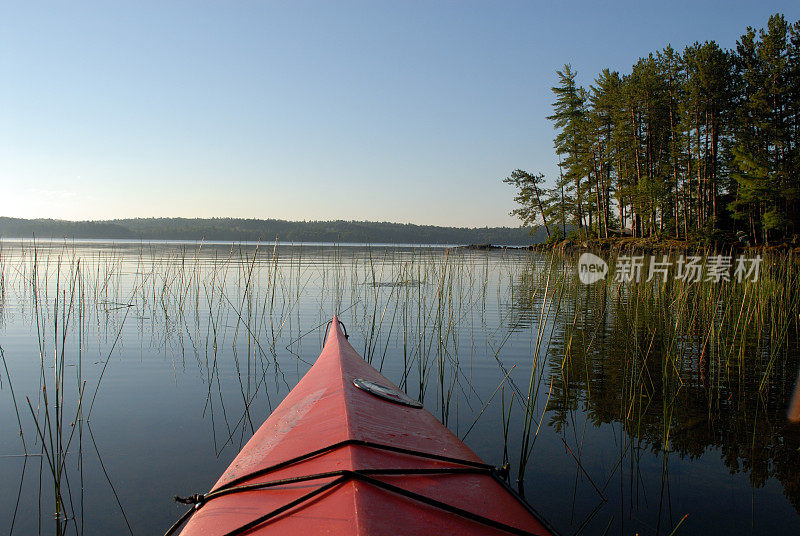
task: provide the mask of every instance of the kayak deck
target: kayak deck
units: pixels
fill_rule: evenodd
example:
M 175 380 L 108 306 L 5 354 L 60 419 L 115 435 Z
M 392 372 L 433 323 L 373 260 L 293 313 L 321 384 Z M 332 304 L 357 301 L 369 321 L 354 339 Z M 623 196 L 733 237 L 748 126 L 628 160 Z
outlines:
M 541 519 L 503 483 L 496 473 L 426 410 L 401 403 L 405 395 L 359 356 L 344 335 L 335 316 L 324 348 L 316 363 L 255 433 L 207 495 L 188 502 L 197 503 L 181 534 L 185 536 L 249 534 L 259 535 L 300 533 L 304 536 L 338 534 L 381 536 L 440 534 L 529 534 L 552 535 Z M 376 383 L 393 402 L 355 385 Z

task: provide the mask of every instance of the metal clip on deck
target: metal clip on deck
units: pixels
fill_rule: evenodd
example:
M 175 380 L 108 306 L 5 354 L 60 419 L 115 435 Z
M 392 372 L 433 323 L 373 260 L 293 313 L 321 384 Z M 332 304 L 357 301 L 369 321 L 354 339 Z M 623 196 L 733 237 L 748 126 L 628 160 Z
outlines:
M 328 334 L 332 321 L 332 320 L 327 322 L 326 326 L 325 333 L 323 340 L 323 346 L 324 346 L 327 339 Z M 342 328 L 344 332 L 345 339 L 349 339 L 349 335 L 347 331 L 346 327 L 342 321 L 337 319 L 337 320 L 339 324 Z

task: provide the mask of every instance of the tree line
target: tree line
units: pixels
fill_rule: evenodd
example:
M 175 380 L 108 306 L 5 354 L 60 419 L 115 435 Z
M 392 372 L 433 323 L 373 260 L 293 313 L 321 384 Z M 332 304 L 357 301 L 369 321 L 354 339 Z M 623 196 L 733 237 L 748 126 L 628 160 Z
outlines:
M 580 237 L 608 237 L 623 233 L 639 237 L 690 239 L 702 237 L 767 244 L 779 241 L 797 241 L 800 224 L 800 21 L 790 25 L 782 14 L 774 14 L 763 29 L 748 28 L 730 51 L 711 41 L 689 45 L 680 53 L 670 46 L 639 59 L 627 75 L 604 68 L 587 89 L 577 84 L 577 73 L 568 65 L 558 72 L 551 120 L 557 132 L 554 142 L 560 174 L 547 189 L 543 175 L 517 169 L 503 181 L 517 187 L 515 214 L 527 225 L 541 225 L 552 240 L 574 232 Z
M 526 245 L 546 239 L 542 230 L 531 235 L 529 228 L 502 227 L 465 228 L 363 221 L 310 221 L 296 222 L 273 219 L 211 218 L 139 218 L 102 221 L 74 221 L 47 219 L 25 219 L 0 217 L 0 238 L 68 238 L 167 240 L 271 241 L 277 240 L 291 242 L 370 243 L 442 244 L 479 244 Z

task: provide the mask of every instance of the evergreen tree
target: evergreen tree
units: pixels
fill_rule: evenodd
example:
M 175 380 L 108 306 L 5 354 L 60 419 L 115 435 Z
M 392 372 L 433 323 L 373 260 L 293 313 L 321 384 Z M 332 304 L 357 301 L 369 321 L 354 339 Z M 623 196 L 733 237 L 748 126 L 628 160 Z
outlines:
M 735 219 L 745 222 L 749 231 L 756 240 L 768 243 L 771 238 L 784 238 L 791 230 L 788 224 L 796 222 L 797 214 L 789 215 L 789 208 L 796 206 L 797 169 L 793 165 L 793 146 L 796 150 L 797 130 L 792 128 L 790 110 L 797 105 L 791 102 L 792 88 L 798 82 L 790 80 L 789 28 L 782 15 L 773 15 L 769 20 L 767 30 L 756 31 L 750 27 L 737 43 L 737 65 L 741 81 L 736 126 L 736 140 L 732 150 L 735 169 L 732 175 L 736 182 L 735 198 L 729 206 Z
M 541 218 L 549 225 L 548 234 L 573 227 L 581 237 L 592 235 L 608 237 L 616 227 L 629 228 L 635 236 L 690 238 L 732 237 L 744 231 L 758 243 L 780 240 L 799 241 L 800 223 L 800 20 L 790 26 L 781 14 L 771 16 L 765 29 L 748 28 L 732 52 L 711 41 L 694 43 L 679 53 L 670 46 L 639 59 L 626 76 L 604 68 L 586 92 L 577 82 L 577 73 L 568 65 L 556 72 L 552 121 L 557 132 L 554 144 L 559 163 L 559 175 L 551 189 L 545 190 L 541 176 L 517 170 L 505 181 L 518 187 L 516 215 L 527 225 Z
M 546 194 L 542 187 L 544 180 L 544 174 L 532 174 L 520 169 L 514 171 L 502 181 L 513 186 L 518 190 L 514 200 L 519 205 L 516 209 L 512 210 L 510 214 L 519 218 L 524 226 L 532 227 L 532 235 L 538 227 L 540 217 L 548 238 L 552 239 L 548 218 L 552 201 L 551 197 Z
M 611 209 L 612 192 L 617 191 L 616 180 L 616 162 L 620 149 L 618 141 L 615 135 L 615 115 L 620 105 L 620 91 L 621 81 L 618 73 L 605 68 L 595 81 L 595 85 L 590 86 L 588 120 L 590 128 L 591 161 L 594 174 L 597 179 L 597 209 L 602 219 L 602 236 L 607 238 L 609 234 L 609 228 L 615 225 Z
M 585 195 L 590 186 L 584 179 L 587 174 L 587 137 L 588 127 L 585 108 L 586 96 L 584 91 L 576 85 L 576 72 L 567 64 L 564 69 L 556 73 L 560 84 L 552 89 L 557 98 L 553 106 L 555 113 L 547 118 L 554 122 L 554 127 L 559 131 L 554 140 L 556 152 L 559 157 L 560 178 L 557 184 L 561 207 L 567 207 L 573 218 L 572 224 L 577 228 L 579 235 L 584 233 Z
M 732 60 L 730 54 L 722 50 L 715 42 L 706 42 L 702 44 L 697 43 L 687 48 L 684 54 L 684 65 L 687 74 L 685 88 L 687 134 L 690 148 L 694 140 L 693 153 L 690 149 L 690 158 L 693 158 L 695 180 L 696 224 L 699 229 L 705 232 L 718 227 L 720 193 L 725 181 L 720 179 L 723 163 L 721 156 L 721 141 L 726 135 L 726 121 L 730 112 L 732 96 Z

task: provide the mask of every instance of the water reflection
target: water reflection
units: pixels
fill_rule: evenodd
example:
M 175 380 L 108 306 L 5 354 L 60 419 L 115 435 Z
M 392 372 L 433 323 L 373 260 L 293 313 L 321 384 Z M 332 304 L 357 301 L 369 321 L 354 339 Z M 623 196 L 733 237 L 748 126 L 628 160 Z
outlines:
M 770 519 L 757 527 L 785 530 L 798 524 L 798 427 L 785 424 L 784 414 L 798 362 L 796 295 L 785 288 L 798 279 L 765 268 L 768 285 L 757 287 L 618 286 L 606 281 L 587 287 L 576 282 L 572 257 L 505 251 L 474 252 L 449 249 L 225 244 L 156 244 L 134 243 L 3 245 L 0 267 L 0 341 L 10 369 L 2 374 L 0 420 L 3 430 L 24 429 L 23 437 L 0 436 L 0 455 L 30 453 L 30 457 L 1 459 L 0 518 L 15 533 L 158 533 L 170 525 L 178 513 L 169 498 L 207 489 L 255 430 L 317 358 L 326 322 L 335 310 L 347 324 L 354 346 L 377 368 L 424 405 L 490 463 L 510 462 L 527 497 L 564 533 L 668 533 L 689 513 L 682 530 L 734 529 L 756 513 Z M 740 507 L 744 496 L 753 503 L 734 515 L 697 494 L 727 490 Z M 31 398 L 33 412 L 15 411 L 17 401 L 23 410 L 25 397 Z M 59 385 L 58 412 L 52 394 Z M 51 397 L 44 403 L 43 384 Z
M 563 441 L 580 468 L 582 460 L 593 460 L 594 454 L 582 448 L 586 425 L 617 428 L 618 462 L 593 477 L 585 473 L 600 500 L 599 507 L 588 514 L 593 518 L 606 502 L 612 477 L 621 481 L 616 501 L 634 510 L 657 508 L 658 514 L 652 532 L 668 532 L 683 513 L 670 510 L 674 499 L 670 485 L 670 468 L 678 462 L 705 463 L 707 455 L 718 456 L 732 474 L 746 474 L 752 488 L 763 488 L 772 478 L 781 484 L 783 493 L 796 511 L 800 511 L 800 427 L 786 420 L 786 406 L 793 388 L 800 352 L 795 321 L 777 338 L 775 328 L 740 329 L 744 317 L 724 318 L 728 309 L 749 307 L 737 293 L 705 288 L 680 289 L 692 296 L 681 298 L 681 309 L 671 310 L 668 301 L 675 298 L 675 289 L 661 288 L 663 295 L 653 296 L 652 289 L 602 283 L 595 285 L 558 288 L 549 299 L 558 300 L 563 312 L 552 335 L 548 373 L 553 385 L 548 405 L 548 423 Z M 533 269 L 518 278 L 511 306 L 518 310 L 516 327 L 537 321 L 529 312 L 541 309 L 544 299 L 535 300 L 530 290 L 544 286 L 542 269 Z M 652 469 L 638 467 L 644 451 L 662 461 L 659 496 L 655 506 L 643 481 L 653 478 Z M 774 316 L 797 318 L 795 300 L 788 312 L 768 310 L 765 326 L 787 321 Z

